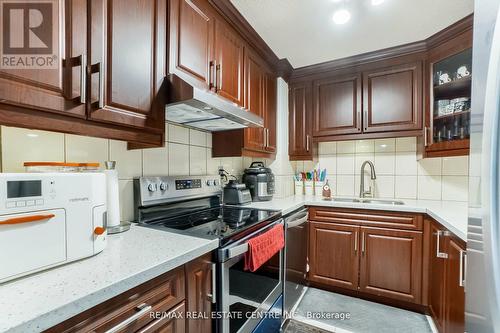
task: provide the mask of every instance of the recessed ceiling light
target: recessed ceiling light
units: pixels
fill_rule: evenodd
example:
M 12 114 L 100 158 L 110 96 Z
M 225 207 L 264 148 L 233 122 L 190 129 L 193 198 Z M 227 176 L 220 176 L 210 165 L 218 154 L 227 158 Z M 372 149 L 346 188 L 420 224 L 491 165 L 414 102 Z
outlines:
M 344 24 L 348 22 L 350 20 L 351 16 L 350 12 L 348 10 L 344 9 L 340 9 L 335 12 L 334 13 L 332 19 L 336 24 Z
M 385 0 L 371 0 L 371 4 L 374 6 L 377 6 L 383 3 Z

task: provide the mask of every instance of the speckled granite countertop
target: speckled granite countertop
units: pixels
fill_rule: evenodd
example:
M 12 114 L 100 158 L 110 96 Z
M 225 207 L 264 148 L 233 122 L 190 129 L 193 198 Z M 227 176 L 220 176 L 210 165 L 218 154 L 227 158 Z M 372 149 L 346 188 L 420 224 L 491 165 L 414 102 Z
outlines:
M 251 203 L 250 207 L 281 210 L 283 215 L 293 211 L 305 205 L 345 208 L 367 209 L 408 212 L 422 213 L 426 213 L 464 241 L 466 241 L 468 212 L 468 206 L 467 202 L 449 201 L 417 200 L 393 199 L 403 201 L 405 205 L 393 205 L 365 203 L 358 203 L 331 201 L 324 201 L 321 197 L 297 195 L 279 199 L 274 199 L 270 201 Z
M 122 234 L 108 236 L 107 248 L 101 253 L 95 256 L 6 283 L 0 285 L 0 332 L 39 332 L 65 320 L 79 313 L 194 259 L 217 248 L 219 240 L 207 240 L 133 225 L 130 230 Z

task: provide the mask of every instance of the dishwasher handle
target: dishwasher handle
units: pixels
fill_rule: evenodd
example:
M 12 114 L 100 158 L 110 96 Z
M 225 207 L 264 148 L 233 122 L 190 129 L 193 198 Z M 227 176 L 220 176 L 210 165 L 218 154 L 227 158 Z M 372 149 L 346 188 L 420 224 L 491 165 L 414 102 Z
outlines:
M 285 219 L 286 223 L 286 227 L 287 229 L 296 227 L 301 225 L 306 222 L 307 222 L 308 218 L 308 211 L 302 211 L 296 214 L 295 214 L 290 217 Z

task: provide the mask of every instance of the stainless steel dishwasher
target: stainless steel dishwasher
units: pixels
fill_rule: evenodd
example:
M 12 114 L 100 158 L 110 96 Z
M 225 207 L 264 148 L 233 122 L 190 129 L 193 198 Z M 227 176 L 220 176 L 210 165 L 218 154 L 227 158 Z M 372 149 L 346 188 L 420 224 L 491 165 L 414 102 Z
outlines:
M 290 314 L 294 309 L 300 300 L 307 288 L 307 281 L 306 277 L 308 270 L 308 260 L 307 256 L 308 240 L 308 208 L 302 207 L 284 216 L 286 231 L 286 243 L 284 259 L 284 276 L 283 281 L 286 281 L 283 285 L 283 325 L 288 318 Z

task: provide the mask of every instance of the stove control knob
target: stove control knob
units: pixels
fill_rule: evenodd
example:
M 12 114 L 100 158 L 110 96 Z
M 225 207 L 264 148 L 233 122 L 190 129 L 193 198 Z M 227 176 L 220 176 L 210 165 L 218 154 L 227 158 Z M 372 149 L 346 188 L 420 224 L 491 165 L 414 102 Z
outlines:
M 212 186 L 213 184 L 211 180 L 207 180 L 206 183 L 207 186 Z
M 157 189 L 157 188 L 156 184 L 150 183 L 148 186 L 148 190 L 151 192 L 155 192 Z
M 216 186 L 218 185 L 218 180 L 213 180 L 213 185 Z
M 166 191 L 168 187 L 167 184 L 166 184 L 162 182 L 159 186 L 161 191 Z

